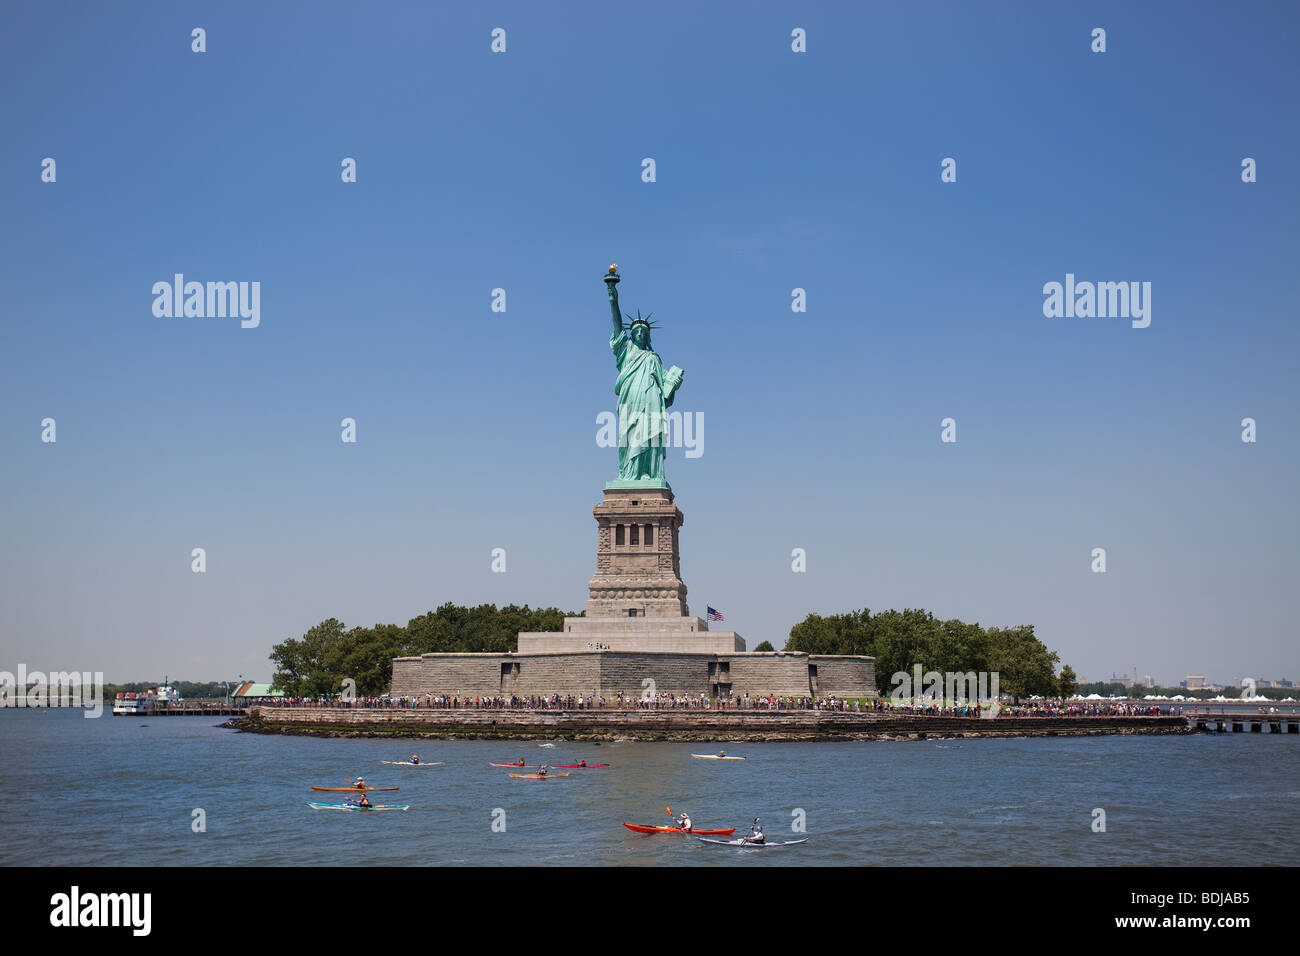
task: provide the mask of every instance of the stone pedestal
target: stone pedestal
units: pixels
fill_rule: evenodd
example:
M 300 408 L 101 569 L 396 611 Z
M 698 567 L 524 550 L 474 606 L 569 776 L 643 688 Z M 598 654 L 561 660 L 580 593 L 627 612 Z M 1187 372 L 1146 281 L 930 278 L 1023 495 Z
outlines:
M 690 615 L 686 599 L 687 589 L 680 577 L 679 556 L 679 532 L 685 518 L 674 502 L 673 492 L 667 487 L 607 488 L 602 503 L 592 508 L 597 524 L 596 572 L 590 582 L 586 614 L 588 618 L 682 618 Z
M 562 633 L 520 633 L 519 653 L 571 652 L 602 649 L 659 653 L 732 653 L 745 651 L 745 641 L 733 631 L 710 631 L 706 619 L 691 616 L 686 600 L 687 588 L 680 576 L 679 532 L 685 520 L 666 482 L 613 481 L 606 485 L 603 501 L 592 509 L 597 522 L 596 572 L 590 582 L 585 617 L 565 619 Z

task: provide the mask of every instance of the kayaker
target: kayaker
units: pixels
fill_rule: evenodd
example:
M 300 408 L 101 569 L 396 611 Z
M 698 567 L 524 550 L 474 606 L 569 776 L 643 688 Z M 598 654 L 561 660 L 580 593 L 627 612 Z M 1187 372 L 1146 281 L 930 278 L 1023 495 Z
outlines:
M 355 786 L 358 789 L 365 789 L 364 778 L 358 776 Z
M 413 765 L 418 765 L 420 761 L 419 755 L 411 755 L 411 761 Z
M 547 765 L 541 765 L 538 772 L 538 777 L 543 777 L 547 775 Z
M 585 759 L 581 760 L 578 766 L 584 768 L 587 766 Z
M 750 834 L 745 838 L 746 842 L 761 844 L 765 844 L 765 837 L 760 823 L 757 817 L 751 827 Z
M 355 805 L 359 807 L 368 808 L 372 806 L 370 803 L 366 794 L 362 793 L 359 801 L 355 801 Z
M 689 832 L 693 829 L 691 819 L 687 813 L 682 812 L 676 822 L 678 827 L 685 832 Z

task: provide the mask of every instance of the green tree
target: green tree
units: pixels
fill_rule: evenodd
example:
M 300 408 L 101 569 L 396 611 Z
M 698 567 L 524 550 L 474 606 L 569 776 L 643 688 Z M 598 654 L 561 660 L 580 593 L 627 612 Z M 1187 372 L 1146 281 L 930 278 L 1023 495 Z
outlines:
M 792 627 L 785 649 L 812 654 L 871 654 L 869 626 L 870 611 L 863 610 L 824 617 L 814 613 Z
M 1055 694 L 1060 685 L 1055 672 L 1060 659 L 1035 637 L 1032 625 L 1010 628 L 985 627 L 955 619 L 939 622 L 930 611 L 919 609 L 890 610 L 873 614 L 866 609 L 824 616 L 813 612 L 792 627 L 786 649 L 813 654 L 858 654 L 875 656 L 877 681 L 882 694 L 901 684 L 893 675 L 905 673 L 910 684 L 914 679 L 914 668 L 919 664 L 923 674 L 933 671 L 941 673 L 998 672 L 1000 691 L 1018 696 Z M 912 688 L 915 696 L 922 688 Z
M 1075 693 L 1075 690 L 1078 686 L 1076 672 L 1068 665 L 1064 665 L 1057 679 L 1057 694 L 1062 697 L 1067 697 Z
M 335 681 L 335 674 L 327 669 L 327 655 L 335 651 L 344 634 L 344 625 L 336 619 L 331 618 L 309 629 L 301 639 L 290 639 L 273 647 L 269 658 L 276 667 L 272 685 L 291 696 L 313 696 L 323 694 L 337 693 L 341 688 L 341 673 Z
M 1059 658 L 1057 654 L 1048 650 L 1034 635 L 1033 625 L 1023 625 L 1015 628 L 989 628 L 990 654 L 990 670 L 998 673 L 1001 693 L 1019 696 L 1050 696 L 1056 691 L 1055 673 Z
M 755 652 L 771 652 L 776 650 L 770 642 L 765 640 L 758 645 L 752 650 Z

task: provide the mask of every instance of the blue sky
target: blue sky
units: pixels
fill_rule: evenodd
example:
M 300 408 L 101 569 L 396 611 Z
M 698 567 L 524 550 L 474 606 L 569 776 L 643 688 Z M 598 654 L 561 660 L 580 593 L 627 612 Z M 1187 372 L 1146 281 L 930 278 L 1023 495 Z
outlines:
M 447 601 L 583 606 L 594 563 L 593 505 L 617 470 L 615 450 L 596 446 L 596 414 L 615 407 L 603 269 L 621 263 L 623 307 L 656 313 L 655 351 L 686 372 L 675 408 L 704 415 L 704 455 L 670 451 L 667 470 L 685 517 L 682 569 L 693 613 L 714 605 L 749 642 L 777 644 L 807 612 L 916 606 L 988 625 L 1035 624 L 1042 639 L 1089 679 L 1133 669 L 1170 683 L 1190 674 L 1296 678 L 1297 308 L 1297 73 L 1294 6 L 1075 4 L 655 4 L 193 4 L 6 7 L 0 32 L 0 266 L 5 346 L 0 374 L 0 668 L 103 669 L 110 679 L 269 677 L 268 647 L 332 615 L 350 624 L 403 621 Z M 261 323 L 154 317 L 152 284 L 180 272 L 189 280 L 261 282 Z M 1044 318 L 1042 285 L 1078 279 L 1152 282 L 1152 322 Z M 191 548 L 207 549 L 207 573 L 190 573 Z M 342 158 L 357 159 L 358 182 L 340 182 Z M 357 420 L 357 444 L 340 442 L 342 418 Z M 1092 548 L 1107 549 L 1107 573 L 1090 572 Z M 958 442 L 940 443 L 942 418 L 956 419 Z M 792 548 L 807 549 L 808 572 L 791 573 Z M 1240 181 L 1245 156 L 1258 160 L 1258 183 Z M 790 51 L 792 28 L 807 29 L 807 53 Z M 57 443 L 40 442 L 42 418 L 57 420 Z M 957 160 L 957 183 L 939 182 L 944 157 Z M 1107 29 L 1107 52 L 1090 52 L 1092 28 Z M 1258 442 L 1240 441 L 1242 418 L 1258 421 Z M 190 52 L 193 27 L 207 30 L 207 53 Z M 490 572 L 494 547 L 507 549 L 507 573 Z M 506 29 L 507 52 L 490 52 L 492 28 Z M 57 182 L 40 181 L 42 158 L 57 160 Z M 807 312 L 790 311 L 793 288 L 807 290 Z M 657 182 L 641 182 L 642 158 L 655 158 Z M 495 287 L 507 290 L 507 312 L 489 310 Z

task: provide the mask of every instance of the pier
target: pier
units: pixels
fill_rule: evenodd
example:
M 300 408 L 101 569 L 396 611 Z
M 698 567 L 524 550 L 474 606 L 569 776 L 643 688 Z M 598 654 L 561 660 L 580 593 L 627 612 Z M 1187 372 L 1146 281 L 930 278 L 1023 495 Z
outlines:
M 1189 727 L 1195 731 L 1222 733 L 1291 733 L 1300 734 L 1300 712 L 1292 711 L 1261 713 L 1216 711 L 1197 712 L 1184 715 Z
M 171 704 L 167 707 L 127 714 L 115 712 L 114 716 L 160 717 L 165 716 L 246 716 L 251 708 L 245 706 L 216 704 L 212 705 L 192 703 Z

